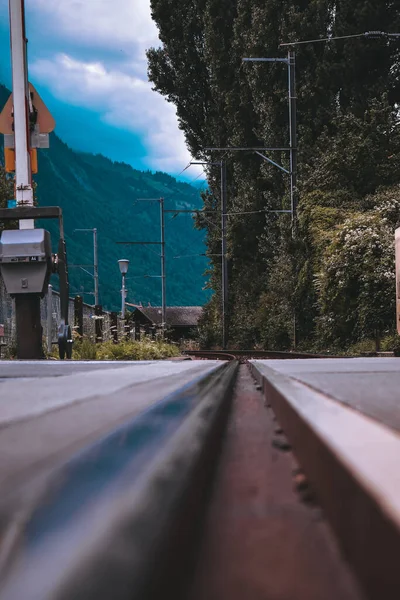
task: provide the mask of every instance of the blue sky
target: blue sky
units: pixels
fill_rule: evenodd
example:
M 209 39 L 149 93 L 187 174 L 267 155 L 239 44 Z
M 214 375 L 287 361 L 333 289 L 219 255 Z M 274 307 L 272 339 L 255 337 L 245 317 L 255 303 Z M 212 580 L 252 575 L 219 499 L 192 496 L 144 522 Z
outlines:
M 174 106 L 151 89 L 151 84 L 147 81 L 145 49 L 158 44 L 157 29 L 150 16 L 150 0 L 25 0 L 28 44 L 29 78 L 38 90 L 56 119 L 58 135 L 73 148 L 103 154 L 115 160 L 127 162 L 139 169 L 161 170 L 177 175 L 191 160 L 178 126 Z M 8 0 L 0 0 L 0 80 L 10 87 Z M 198 174 L 197 167 L 193 167 L 184 174 L 193 179 Z

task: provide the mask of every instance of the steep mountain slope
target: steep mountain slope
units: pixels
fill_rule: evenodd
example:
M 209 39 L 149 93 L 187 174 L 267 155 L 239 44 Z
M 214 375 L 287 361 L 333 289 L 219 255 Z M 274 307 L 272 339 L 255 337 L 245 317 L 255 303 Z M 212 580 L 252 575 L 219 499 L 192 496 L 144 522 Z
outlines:
M 79 153 L 71 149 L 52 133 L 49 150 L 39 150 L 39 172 L 36 177 L 38 202 L 41 206 L 60 205 L 63 210 L 69 261 L 70 265 L 90 265 L 93 261 L 92 237 L 90 233 L 74 233 L 75 228 L 98 228 L 100 299 L 106 308 L 118 308 L 120 296 L 120 276 L 117 262 L 118 258 L 127 258 L 131 261 L 127 279 L 128 301 L 157 304 L 161 301 L 161 280 L 155 276 L 160 275 L 160 247 L 156 245 L 117 245 L 117 241 L 160 241 L 159 202 L 137 202 L 138 199 L 165 197 L 165 209 L 189 209 L 201 207 L 199 190 L 164 173 L 139 172 L 126 164 L 112 162 L 103 156 Z M 203 288 L 206 259 L 199 255 L 205 252 L 204 234 L 194 229 L 191 215 L 177 215 L 166 213 L 166 238 L 167 304 L 172 305 L 191 305 L 204 304 L 208 298 Z M 92 279 L 80 267 L 70 267 L 71 293 L 91 292 L 93 288 Z M 5 88 L 0 86 L 0 109 L 4 104 L 10 92 Z M 55 223 L 46 222 L 41 225 L 50 229 L 56 242 L 57 228 Z M 93 297 L 85 293 L 85 301 L 93 301 Z

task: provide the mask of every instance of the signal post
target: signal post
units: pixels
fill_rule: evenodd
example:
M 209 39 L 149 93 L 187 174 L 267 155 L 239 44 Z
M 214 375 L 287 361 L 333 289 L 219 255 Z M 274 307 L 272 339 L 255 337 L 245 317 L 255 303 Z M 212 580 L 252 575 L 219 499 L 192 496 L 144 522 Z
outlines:
M 9 0 L 10 33 L 12 68 L 12 93 L 0 116 L 0 133 L 4 134 L 5 164 L 6 172 L 15 174 L 14 199 L 6 209 L 0 209 L 0 220 L 6 223 L 15 220 L 19 220 L 19 230 L 3 230 L 0 240 L 0 270 L 8 292 L 15 298 L 17 340 L 17 357 L 21 359 L 43 359 L 40 299 L 46 294 L 51 273 L 58 272 L 60 276 L 60 288 L 62 315 L 58 336 L 61 358 L 69 355 L 72 348 L 71 332 L 68 323 L 68 280 L 61 210 L 57 207 L 48 207 L 44 210 L 35 208 L 32 175 L 37 172 L 37 148 L 49 148 L 49 133 L 55 128 L 55 122 L 33 85 L 28 83 L 27 60 L 27 42 L 25 28 L 25 13 L 24 0 Z M 35 218 L 58 218 L 60 225 L 60 238 L 58 256 L 52 256 L 50 234 L 45 229 L 35 229 Z

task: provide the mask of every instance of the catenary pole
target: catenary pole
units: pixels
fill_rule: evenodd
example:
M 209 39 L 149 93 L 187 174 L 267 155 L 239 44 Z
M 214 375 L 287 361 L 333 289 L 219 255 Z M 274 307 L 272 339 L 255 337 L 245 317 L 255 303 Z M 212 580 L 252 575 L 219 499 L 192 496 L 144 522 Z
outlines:
M 228 280 L 227 257 L 227 192 L 226 169 L 226 165 L 225 161 L 221 161 L 221 225 L 222 241 L 221 245 L 222 275 L 222 343 L 223 349 L 226 349 L 228 341 Z

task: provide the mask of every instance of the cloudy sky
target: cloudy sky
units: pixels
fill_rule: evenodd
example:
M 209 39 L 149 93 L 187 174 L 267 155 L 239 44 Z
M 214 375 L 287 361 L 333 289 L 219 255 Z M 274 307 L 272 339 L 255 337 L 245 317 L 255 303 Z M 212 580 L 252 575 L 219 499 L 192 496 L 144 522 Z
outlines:
M 29 69 L 29 77 L 56 118 L 58 135 L 72 147 L 86 151 L 103 153 L 113 159 L 127 162 L 140 169 L 162 170 L 177 175 L 191 159 L 185 146 L 183 134 L 178 128 L 174 107 L 153 91 L 147 79 L 145 49 L 158 44 L 157 29 L 150 15 L 150 0 L 26 0 Z M 0 80 L 10 87 L 8 0 L 0 0 Z M 197 172 L 191 169 L 189 177 L 196 176 Z

